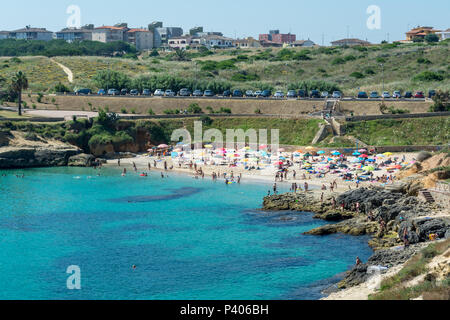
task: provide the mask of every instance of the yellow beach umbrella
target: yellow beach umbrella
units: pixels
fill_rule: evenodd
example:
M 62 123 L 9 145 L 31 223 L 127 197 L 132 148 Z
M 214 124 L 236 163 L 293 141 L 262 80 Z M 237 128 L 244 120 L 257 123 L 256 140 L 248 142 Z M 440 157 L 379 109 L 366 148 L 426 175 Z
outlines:
M 387 156 L 391 156 L 394 154 L 390 152 L 387 152 L 382 155 Z

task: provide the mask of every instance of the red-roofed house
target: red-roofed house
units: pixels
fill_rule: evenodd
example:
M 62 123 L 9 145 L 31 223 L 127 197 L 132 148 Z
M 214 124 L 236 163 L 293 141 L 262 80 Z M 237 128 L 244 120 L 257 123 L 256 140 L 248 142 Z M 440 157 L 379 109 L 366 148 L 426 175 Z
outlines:
M 434 30 L 433 27 L 419 27 L 413 29 L 406 33 L 406 40 L 409 41 L 414 41 L 414 39 L 423 39 L 429 34 L 434 34 L 438 32 L 440 32 L 440 30 Z
M 129 29 L 126 27 L 104 26 L 96 28 L 95 28 L 92 33 L 92 39 L 93 41 L 97 41 L 105 43 L 116 41 L 125 41 L 125 32 Z

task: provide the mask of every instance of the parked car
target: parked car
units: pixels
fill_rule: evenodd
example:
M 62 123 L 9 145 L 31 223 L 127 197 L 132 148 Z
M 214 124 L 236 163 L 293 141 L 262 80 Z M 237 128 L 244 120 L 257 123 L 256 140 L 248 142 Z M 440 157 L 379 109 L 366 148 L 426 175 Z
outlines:
M 329 97 L 329 93 L 326 91 L 325 91 L 321 93 L 321 98 L 323 98 L 327 99 Z
M 133 89 L 130 91 L 130 95 L 134 96 L 138 96 L 139 95 L 139 91 L 137 89 Z
M 232 93 L 231 92 L 230 90 L 225 90 L 222 95 L 224 97 L 230 97 Z
M 388 91 L 384 91 L 382 95 L 383 98 L 386 99 L 390 98 L 391 97 L 389 92 Z
M 310 96 L 310 98 L 320 98 L 321 96 L 320 92 L 317 90 L 312 90 Z
M 302 98 L 306 98 L 307 96 L 307 92 L 304 90 L 299 90 L 298 93 L 298 97 Z
M 97 93 L 97 95 L 106 95 L 106 91 L 103 89 L 99 89 Z
M 392 98 L 394 98 L 398 99 L 402 97 L 401 92 L 399 91 L 394 91 L 393 96 L 392 94 Z
M 434 97 L 436 95 L 436 91 L 434 90 L 430 90 L 428 93 L 428 98 L 430 98 L 430 99 Z
M 144 89 L 142 93 L 142 95 L 149 96 L 151 96 L 151 92 L 150 89 Z
M 78 89 L 75 93 L 78 95 L 86 95 L 91 94 L 91 90 L 86 88 L 82 88 L 84 89 Z
M 195 97 L 202 97 L 203 95 L 203 91 L 201 90 L 195 90 L 192 95 Z
M 341 99 L 342 97 L 342 93 L 339 91 L 334 91 L 332 95 L 332 98 L 337 99 Z
M 255 91 L 254 93 L 254 97 L 261 97 L 262 95 L 262 91 Z
M 409 98 L 407 99 L 412 98 L 413 95 L 412 92 L 408 91 L 406 92 L 405 93 L 404 98 Z
M 284 98 L 284 92 L 280 91 L 276 91 L 274 95 L 274 98 Z
M 297 92 L 294 90 L 289 90 L 286 96 L 288 97 L 286 98 L 297 98 Z
M 414 98 L 425 98 L 424 93 L 421 91 L 417 91 L 415 95 L 414 94 Z
M 161 89 L 156 89 L 154 93 L 154 96 L 164 96 L 164 91 Z
M 166 90 L 164 94 L 166 97 L 173 97 L 175 96 L 175 92 L 169 89 L 170 90 Z
M 245 96 L 248 97 L 254 97 L 254 94 L 252 90 L 248 90 L 245 92 Z
M 207 90 L 204 92 L 204 96 L 207 97 L 214 97 L 215 95 L 215 93 L 211 90 Z
M 272 92 L 269 90 L 264 90 L 261 95 L 262 97 L 267 98 L 271 97 L 272 96 Z
M 120 91 L 116 89 L 109 89 L 108 91 L 108 95 L 114 95 L 112 96 L 120 95 Z
M 232 96 L 235 97 L 243 97 L 243 92 L 240 90 L 234 90 Z
M 123 89 L 120 91 L 120 95 L 127 95 L 128 93 L 128 89 Z
M 369 99 L 377 99 L 381 97 L 379 95 L 378 92 L 374 91 L 372 92 L 371 92 L 369 97 L 371 98 Z
M 186 96 L 188 97 L 191 96 L 191 93 L 189 89 L 185 88 L 184 88 L 180 90 L 178 95 L 183 97 L 187 97 Z
M 368 97 L 368 96 L 366 92 L 361 91 L 361 92 L 358 93 L 357 98 L 360 99 L 367 99 Z

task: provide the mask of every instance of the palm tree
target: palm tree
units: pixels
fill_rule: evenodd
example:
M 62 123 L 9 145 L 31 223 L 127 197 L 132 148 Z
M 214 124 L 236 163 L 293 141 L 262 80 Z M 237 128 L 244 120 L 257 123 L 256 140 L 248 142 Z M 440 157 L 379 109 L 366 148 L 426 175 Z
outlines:
M 28 89 L 28 80 L 25 74 L 21 71 L 18 71 L 14 76 L 12 80 L 11 86 L 12 90 L 18 94 L 18 113 L 20 117 L 22 114 L 21 105 L 22 107 L 22 91 Z

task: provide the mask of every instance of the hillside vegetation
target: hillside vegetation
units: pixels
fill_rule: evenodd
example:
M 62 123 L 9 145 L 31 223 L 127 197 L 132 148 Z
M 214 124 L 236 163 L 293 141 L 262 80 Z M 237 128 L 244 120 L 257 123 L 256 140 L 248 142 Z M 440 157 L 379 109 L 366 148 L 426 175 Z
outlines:
M 68 84 L 66 75 L 56 65 L 49 68 L 50 62 L 45 62 L 46 58 L 34 58 L 22 59 L 23 63 L 15 63 L 12 58 L 0 58 L 0 76 L 7 77 L 20 69 L 29 75 L 31 90 L 51 92 L 57 82 L 63 83 L 71 89 L 85 87 L 95 90 L 108 85 L 107 81 L 95 81 L 99 72 L 119 72 L 127 77 L 124 84 L 130 88 L 169 89 L 177 90 L 182 87 L 194 89 L 213 89 L 219 93 L 225 89 L 236 89 L 249 90 L 266 89 L 279 90 L 298 89 L 341 90 L 347 95 L 355 95 L 358 89 L 382 92 L 384 78 L 385 90 L 397 90 L 408 91 L 436 89 L 450 90 L 449 72 L 450 68 L 449 42 L 445 41 L 438 44 L 387 44 L 368 47 L 336 48 L 329 47 L 285 49 L 269 48 L 242 50 L 236 49 L 209 51 L 204 49 L 200 51 L 192 50 L 183 53 L 151 52 L 143 55 L 138 59 L 74 56 L 53 58 L 71 69 L 75 77 L 75 84 Z

